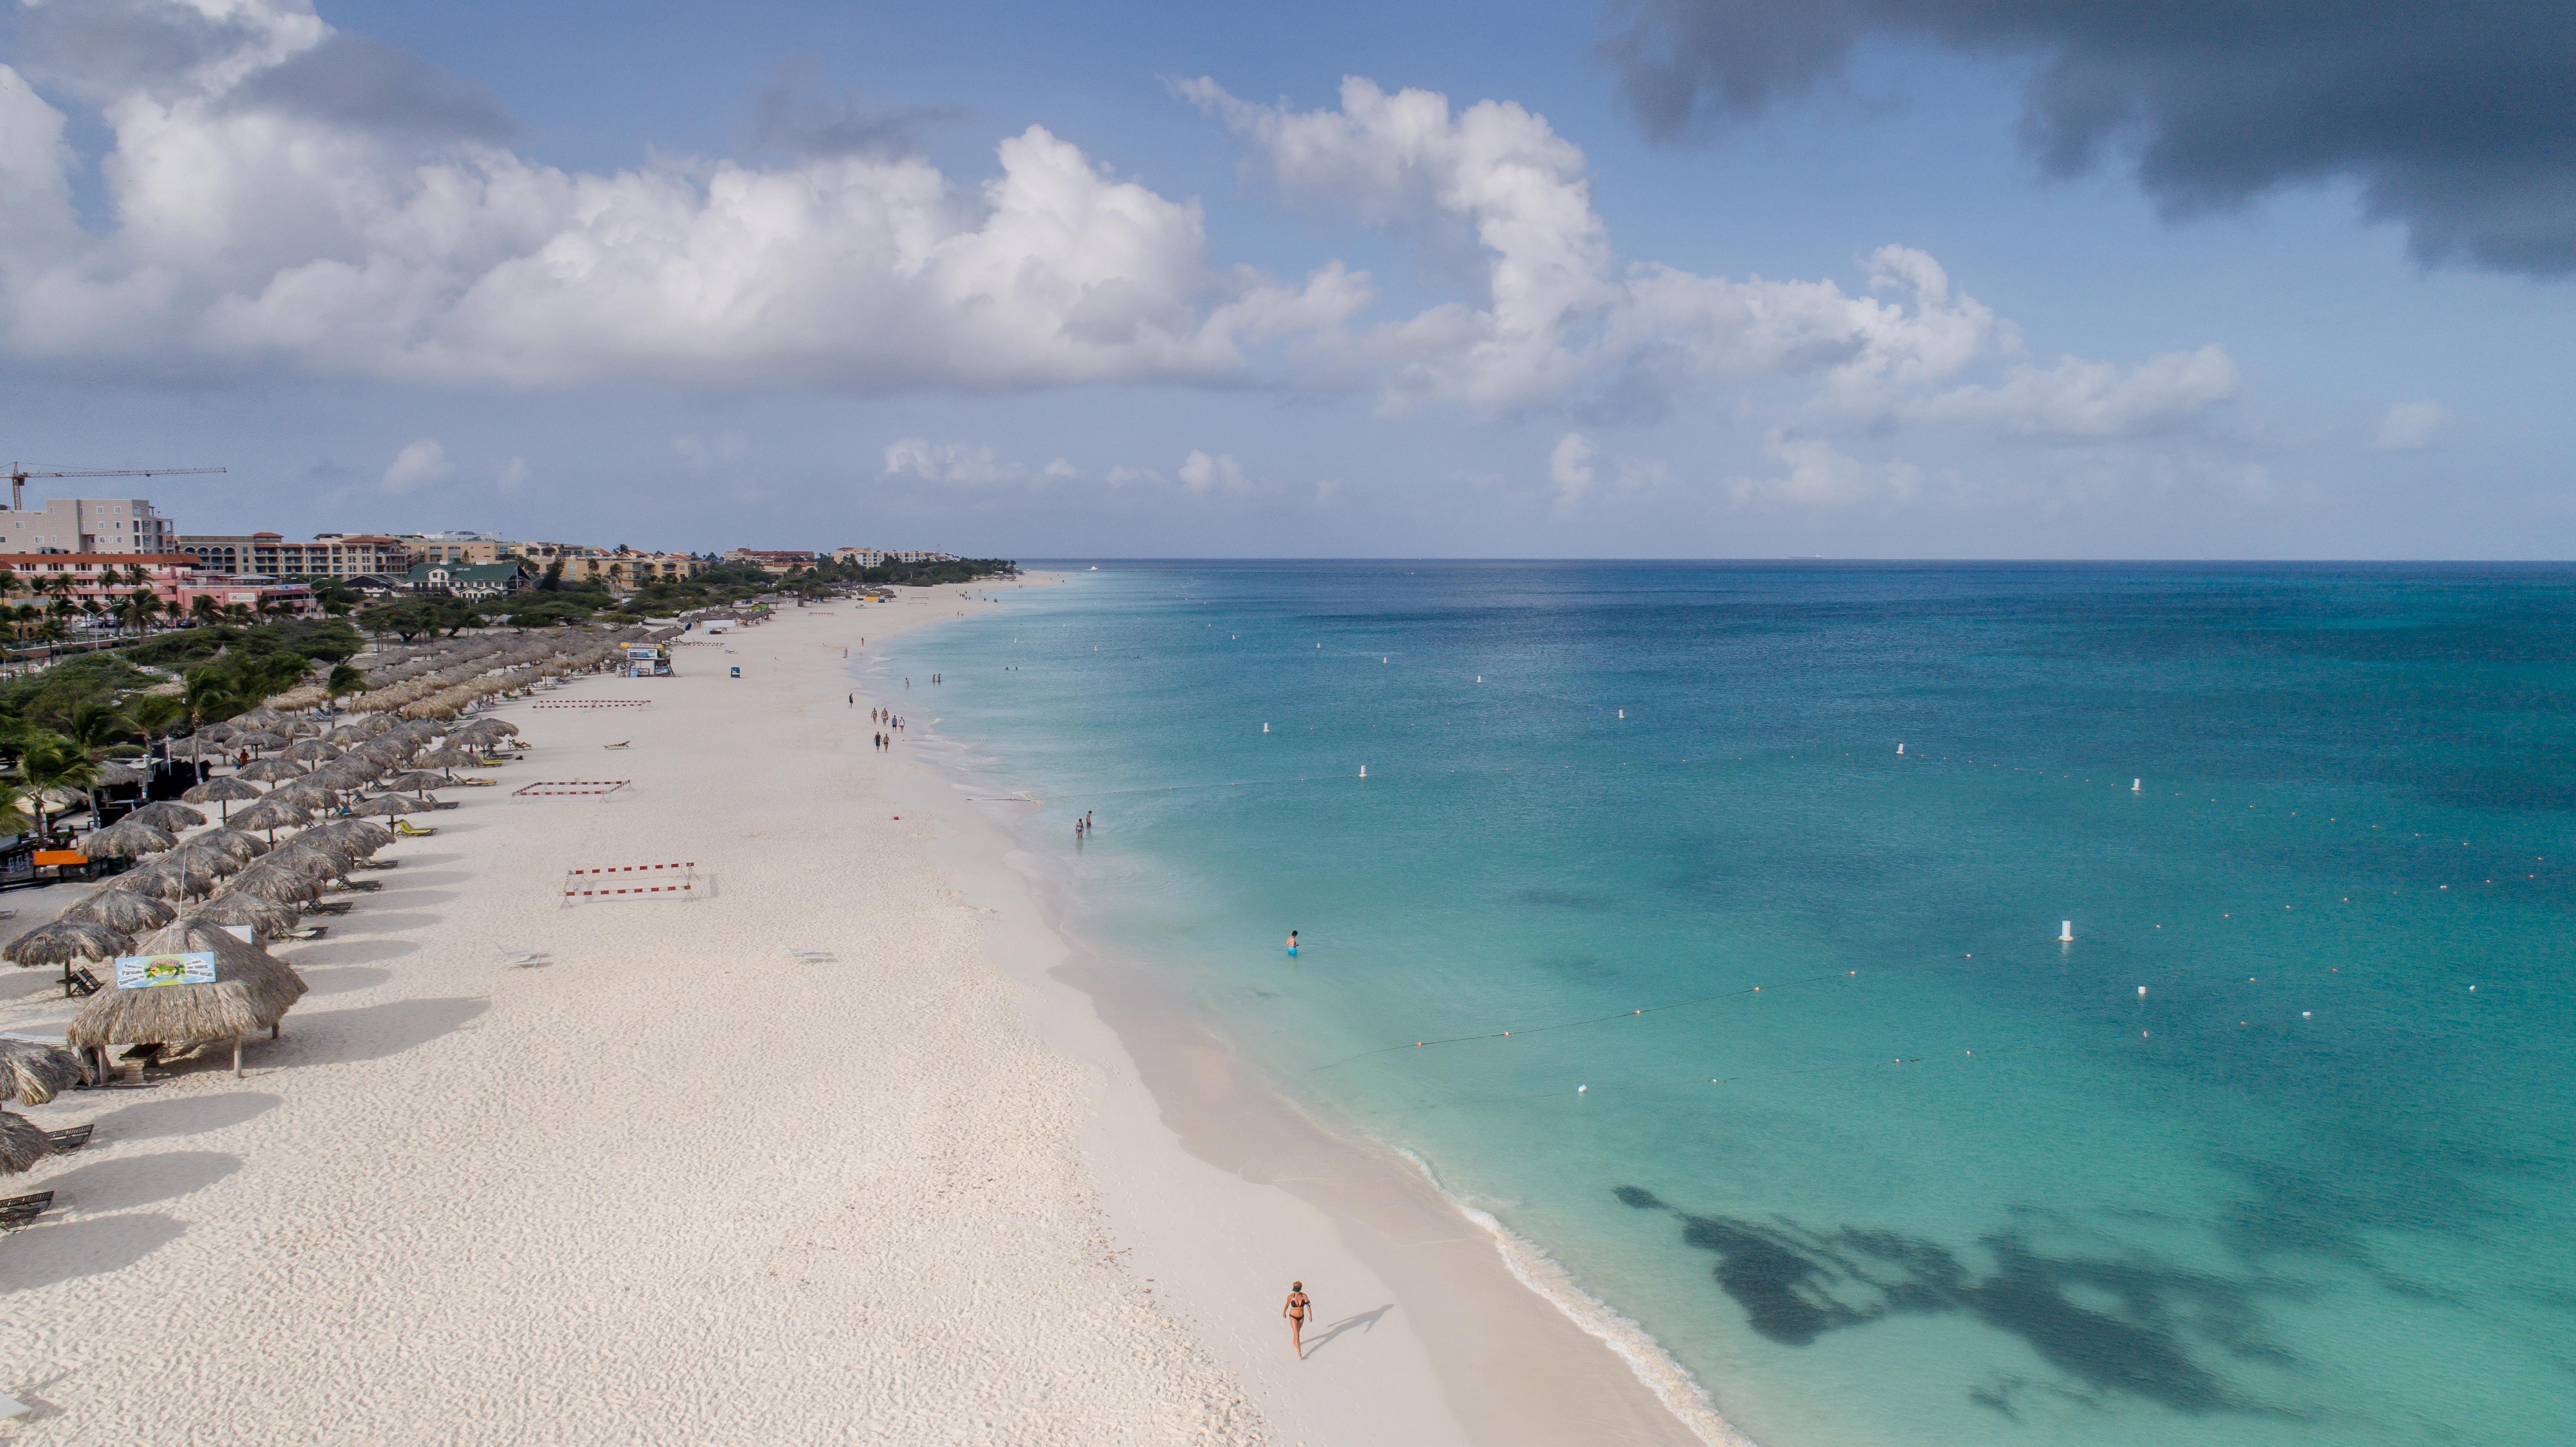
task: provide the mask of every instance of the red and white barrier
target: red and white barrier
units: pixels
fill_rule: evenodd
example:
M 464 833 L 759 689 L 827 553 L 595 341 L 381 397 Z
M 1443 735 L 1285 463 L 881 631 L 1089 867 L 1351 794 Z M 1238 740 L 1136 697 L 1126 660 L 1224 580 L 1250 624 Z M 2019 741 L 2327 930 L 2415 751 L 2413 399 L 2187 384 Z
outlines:
M 530 703 L 531 709 L 609 709 L 643 707 L 650 706 L 653 701 L 648 699 L 600 699 L 596 700 L 541 700 Z
M 632 896 L 694 897 L 697 884 L 694 862 L 671 863 L 565 870 L 564 899 L 575 903 L 600 898 Z
M 590 794 L 608 794 L 627 787 L 632 781 L 621 779 L 588 781 L 536 781 L 513 791 L 513 797 L 535 797 Z

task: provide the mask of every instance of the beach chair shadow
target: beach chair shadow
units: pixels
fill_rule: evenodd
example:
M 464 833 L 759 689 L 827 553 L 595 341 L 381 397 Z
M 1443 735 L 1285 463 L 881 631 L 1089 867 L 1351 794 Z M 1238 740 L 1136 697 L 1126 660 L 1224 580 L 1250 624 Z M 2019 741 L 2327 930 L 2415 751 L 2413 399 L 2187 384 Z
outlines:
M 539 966 L 547 961 L 547 953 L 541 950 L 500 948 L 498 952 L 502 963 L 513 968 L 525 968 Z
M 785 951 L 792 957 L 802 963 L 812 963 L 831 962 L 836 960 L 836 955 L 832 951 L 788 946 Z

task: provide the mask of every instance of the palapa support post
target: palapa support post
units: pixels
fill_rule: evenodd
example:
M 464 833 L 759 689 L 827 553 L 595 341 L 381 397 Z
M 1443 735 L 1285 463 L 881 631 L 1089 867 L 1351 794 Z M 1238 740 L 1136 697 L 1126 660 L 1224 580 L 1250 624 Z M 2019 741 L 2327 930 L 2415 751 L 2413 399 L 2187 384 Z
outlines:
M 237 1079 L 243 1077 L 242 1062 L 242 1036 L 237 1033 L 233 1041 L 233 1073 Z

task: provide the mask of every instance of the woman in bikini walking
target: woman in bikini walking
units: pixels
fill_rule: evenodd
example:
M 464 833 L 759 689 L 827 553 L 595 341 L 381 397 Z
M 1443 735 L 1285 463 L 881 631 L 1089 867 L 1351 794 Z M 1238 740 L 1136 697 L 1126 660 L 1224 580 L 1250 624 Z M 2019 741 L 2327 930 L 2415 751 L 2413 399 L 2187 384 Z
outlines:
M 1291 1322 L 1292 1334 L 1292 1345 L 1298 1357 L 1302 1361 L 1302 1328 L 1312 1309 L 1310 1297 L 1303 1290 L 1301 1281 L 1292 1281 L 1291 1289 L 1286 1298 L 1282 1314 Z

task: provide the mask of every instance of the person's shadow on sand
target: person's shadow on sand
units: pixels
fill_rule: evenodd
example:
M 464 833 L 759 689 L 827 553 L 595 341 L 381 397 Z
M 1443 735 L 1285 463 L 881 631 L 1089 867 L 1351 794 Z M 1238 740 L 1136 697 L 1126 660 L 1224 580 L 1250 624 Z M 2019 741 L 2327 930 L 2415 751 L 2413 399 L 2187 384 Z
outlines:
M 1372 1330 L 1382 1317 L 1391 1310 L 1393 1304 L 1389 1303 L 1367 1312 L 1349 1316 L 1327 1326 L 1322 1334 L 1305 1345 L 1305 1355 L 1309 1358 L 1346 1332 L 1355 1328 L 1362 1330 L 1364 1334 Z

